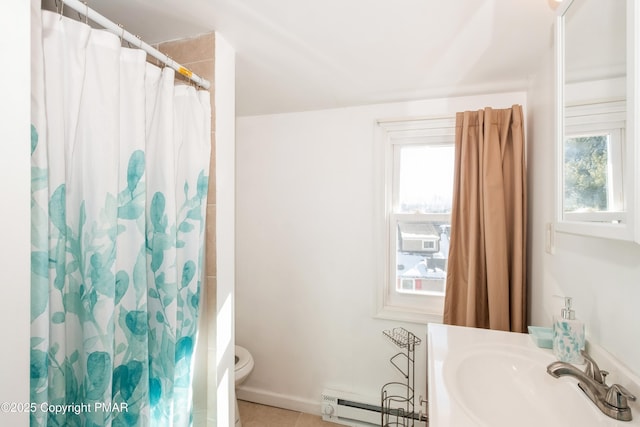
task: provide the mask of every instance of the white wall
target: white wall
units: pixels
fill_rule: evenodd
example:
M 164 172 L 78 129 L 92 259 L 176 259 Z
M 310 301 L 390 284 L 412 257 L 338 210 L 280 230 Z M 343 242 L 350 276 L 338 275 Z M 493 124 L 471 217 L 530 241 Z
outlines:
M 0 93 L 2 97 L 0 104 L 0 183 L 1 217 L 3 226 L 2 241 L 0 245 L 0 269 L 2 276 L 0 283 L 0 340 L 3 352 L 0 367 L 0 403 L 9 402 L 24 403 L 29 401 L 29 395 L 30 279 L 30 136 L 29 128 L 30 118 L 29 96 L 30 90 L 30 61 L 29 56 L 30 2 L 24 1 L 3 3 L 3 10 L 0 14 L 0 51 L 3 57 L 4 78 L 0 80 Z M 22 426 L 28 424 L 28 413 L 7 413 L 3 406 L 0 410 L 0 425 Z
M 550 326 L 554 314 L 558 313 L 562 302 L 552 297 L 557 294 L 573 297 L 577 316 L 586 322 L 588 340 L 601 346 L 636 374 L 640 373 L 640 271 L 640 245 L 611 240 L 592 238 L 560 233 L 555 233 L 555 255 L 545 253 L 544 238 L 545 223 L 552 222 L 554 218 L 555 187 L 554 166 L 555 156 L 554 133 L 554 107 L 553 52 L 549 50 L 534 78 L 528 96 L 529 105 L 528 124 L 529 157 L 530 267 L 531 323 L 538 325 Z
M 424 340 L 418 348 L 416 372 L 417 395 L 424 395 L 426 375 L 426 326 L 373 319 L 375 292 L 377 266 L 386 260 L 376 258 L 374 243 L 374 133 L 375 119 L 439 115 L 489 106 L 503 108 L 525 103 L 525 93 L 520 93 L 445 99 L 264 116 L 240 117 L 237 122 L 236 186 L 236 341 L 251 351 L 257 365 L 239 393 L 241 398 L 311 412 L 319 412 L 322 388 L 329 387 L 378 398 L 383 383 L 402 379 L 387 360 L 399 350 L 382 335 L 382 330 L 402 325 Z
M 235 425 L 234 344 L 234 318 L 235 314 L 234 305 L 235 267 L 234 261 L 235 247 L 235 87 L 235 52 L 221 34 L 215 33 L 215 118 L 216 208 L 216 293 L 215 300 L 216 308 L 215 331 L 210 331 L 209 342 L 209 379 L 208 427 Z

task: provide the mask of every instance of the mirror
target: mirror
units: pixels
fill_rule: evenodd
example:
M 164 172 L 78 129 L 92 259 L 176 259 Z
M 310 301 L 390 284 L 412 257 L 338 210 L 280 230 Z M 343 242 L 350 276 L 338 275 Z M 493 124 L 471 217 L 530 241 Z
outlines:
M 557 96 L 558 126 L 557 149 L 557 231 L 633 241 L 634 207 L 635 132 L 634 107 L 635 97 L 633 93 L 635 82 L 633 28 L 634 19 L 627 19 L 635 14 L 634 0 L 565 0 L 559 12 L 557 24 Z

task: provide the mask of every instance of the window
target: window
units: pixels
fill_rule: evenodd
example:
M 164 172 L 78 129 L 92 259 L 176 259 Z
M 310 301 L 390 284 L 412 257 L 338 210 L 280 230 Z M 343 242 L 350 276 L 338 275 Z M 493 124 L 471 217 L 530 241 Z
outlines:
M 626 222 L 623 182 L 624 160 L 624 106 L 619 103 L 610 103 L 568 107 L 563 148 L 562 218 L 567 221 L 606 223 L 620 224 Z
M 432 240 L 422 240 L 422 248 L 423 252 L 425 250 L 433 251 L 435 248 L 436 250 L 436 241 Z
M 385 231 L 383 240 L 385 268 L 378 300 L 378 313 L 380 317 L 422 322 L 442 319 L 450 233 L 454 163 L 454 117 L 443 118 L 405 121 L 380 122 L 381 133 L 379 142 L 385 167 L 383 204 L 384 219 L 379 226 Z

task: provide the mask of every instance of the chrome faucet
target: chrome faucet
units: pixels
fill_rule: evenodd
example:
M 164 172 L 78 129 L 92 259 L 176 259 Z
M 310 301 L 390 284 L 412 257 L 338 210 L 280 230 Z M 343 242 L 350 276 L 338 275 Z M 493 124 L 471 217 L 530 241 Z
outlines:
M 547 372 L 555 378 L 566 376 L 571 376 L 579 380 L 578 386 L 596 405 L 605 415 L 620 421 L 630 421 L 632 417 L 631 409 L 628 404 L 628 400 L 636 401 L 636 397 L 629 392 L 626 388 L 618 384 L 607 386 L 605 379 L 608 372 L 600 370 L 595 362 L 584 350 L 582 354 L 585 358 L 587 365 L 584 372 L 580 370 L 573 365 L 568 363 L 557 361 L 550 364 L 547 368 Z

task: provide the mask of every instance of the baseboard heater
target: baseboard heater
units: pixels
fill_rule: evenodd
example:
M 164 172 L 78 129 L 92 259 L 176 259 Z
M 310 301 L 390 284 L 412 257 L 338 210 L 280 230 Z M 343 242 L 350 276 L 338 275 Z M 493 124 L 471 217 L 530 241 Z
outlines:
M 382 419 L 382 407 L 379 400 L 346 392 L 329 389 L 325 389 L 322 394 L 322 405 L 321 410 L 323 420 L 352 427 L 365 427 L 380 426 Z M 426 425 L 419 422 L 424 420 L 416 413 L 413 418 L 418 422 L 416 426 Z

